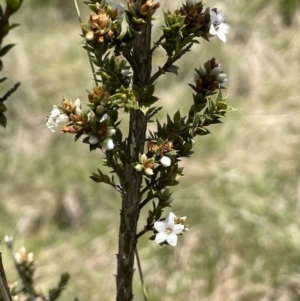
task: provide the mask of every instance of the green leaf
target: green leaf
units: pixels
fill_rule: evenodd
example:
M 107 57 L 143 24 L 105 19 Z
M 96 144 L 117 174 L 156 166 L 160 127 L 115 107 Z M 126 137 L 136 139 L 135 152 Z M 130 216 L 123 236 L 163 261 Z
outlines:
M 4 46 L 0 51 L 0 57 L 4 56 L 14 45 L 15 47 L 15 44 L 11 44 Z
M 159 100 L 159 98 L 154 96 L 150 96 L 152 97 L 149 97 L 145 99 L 145 104 L 146 102 L 148 106 L 149 104 L 149 106 L 153 104 L 157 101 Z
M 153 95 L 155 91 L 155 84 L 153 84 L 147 87 L 146 99 L 147 98 Z
M 98 169 L 99 174 L 93 173 L 92 172 L 92 176 L 90 176 L 91 179 L 98 183 L 103 183 L 111 185 L 113 185 L 109 177 L 110 176 L 105 175 Z
M 217 94 L 216 102 L 219 102 L 223 100 L 222 95 L 221 89 L 220 88 Z
M 7 27 L 7 29 L 8 31 L 13 29 L 14 28 L 18 27 L 19 26 L 21 25 L 17 23 L 15 23 L 10 25 Z
M 5 105 L 1 102 L 0 103 L 0 113 L 3 113 L 7 111 L 7 109 Z
M 136 101 L 139 101 L 141 98 L 142 94 L 142 90 L 137 86 L 133 84 L 132 86 L 132 90 L 134 95 L 136 99 Z
M 5 129 L 7 124 L 7 119 L 5 115 L 2 113 L 0 113 L 0 125 L 4 127 Z
M 90 25 L 85 23 L 82 23 L 80 24 L 82 29 L 83 29 L 83 31 L 87 32 L 91 31 L 91 29 Z
M 227 103 L 223 101 L 217 101 L 216 106 L 218 109 L 219 110 L 225 110 L 226 112 L 227 108 Z
M 172 73 L 176 75 L 178 75 L 178 69 L 180 68 L 174 65 L 171 65 L 171 66 L 167 68 L 166 72 L 168 72 Z
M 176 122 L 180 122 L 181 118 L 180 111 L 178 110 L 174 115 L 173 117 L 174 123 Z

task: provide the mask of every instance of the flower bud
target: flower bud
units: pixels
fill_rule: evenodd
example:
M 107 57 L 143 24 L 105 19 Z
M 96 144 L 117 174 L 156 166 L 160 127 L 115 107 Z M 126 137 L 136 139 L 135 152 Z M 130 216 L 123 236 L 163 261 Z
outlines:
M 20 7 L 22 3 L 22 0 L 6 0 L 6 3 L 9 8 L 14 12 L 16 12 Z

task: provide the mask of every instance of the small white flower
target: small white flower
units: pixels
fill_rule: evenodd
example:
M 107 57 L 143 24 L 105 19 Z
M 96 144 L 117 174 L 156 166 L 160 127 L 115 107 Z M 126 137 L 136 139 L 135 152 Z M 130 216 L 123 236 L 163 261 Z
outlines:
M 110 150 L 114 148 L 114 144 L 112 139 L 110 138 L 108 138 L 106 139 L 100 143 L 101 147 L 103 151 Z
M 87 32 L 85 36 L 86 40 L 91 41 L 94 39 L 94 32 L 92 31 L 88 31 L 90 32 Z
M 186 0 L 186 6 L 190 8 L 196 6 L 196 4 L 195 0 Z
M 48 116 L 46 125 L 48 129 L 49 129 L 53 132 L 55 132 L 53 128 L 58 126 L 58 123 L 63 122 L 67 122 L 69 121 L 69 117 L 64 113 L 62 113 L 60 109 L 55 105 L 54 104 L 52 111 L 51 111 L 49 116 Z
M 81 102 L 79 98 L 77 98 L 74 103 L 75 109 L 75 113 L 77 114 L 81 114 L 82 110 L 81 109 Z
M 160 163 L 165 167 L 167 167 L 171 165 L 171 160 L 170 158 L 166 156 L 162 156 L 160 160 Z
M 149 175 L 150 176 L 154 174 L 153 169 L 151 168 L 145 168 L 145 171 L 144 171 L 146 175 Z
M 95 144 L 99 143 L 99 137 L 96 135 L 91 135 L 89 138 L 89 143 L 91 144 Z
M 177 244 L 177 235 L 182 233 L 183 229 L 184 229 L 184 225 L 180 224 L 175 224 L 175 220 L 176 216 L 175 217 L 174 213 L 170 212 L 164 221 L 157 221 L 154 223 L 154 227 L 158 232 L 155 238 L 155 242 L 159 244 L 165 241 L 167 241 L 168 244 L 172 246 L 176 246 Z
M 217 35 L 220 40 L 225 43 L 226 41 L 226 35 L 231 30 L 231 26 L 227 23 L 224 22 L 224 16 L 223 12 L 220 12 L 216 13 L 215 11 L 211 10 L 210 11 L 210 16 L 211 26 L 209 32 L 212 35 Z
M 131 72 L 127 69 L 125 69 L 121 71 L 121 75 L 125 77 L 129 75 L 128 74 Z
M 8 235 L 5 235 L 4 240 L 8 247 L 9 248 L 11 249 L 13 245 L 13 237 Z

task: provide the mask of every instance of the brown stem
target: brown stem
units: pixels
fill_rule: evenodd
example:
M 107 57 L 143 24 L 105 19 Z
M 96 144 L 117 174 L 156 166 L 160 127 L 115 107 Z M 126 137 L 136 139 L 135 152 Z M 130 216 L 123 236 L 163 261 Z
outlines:
M 124 165 L 124 173 L 125 177 L 121 179 L 121 185 L 127 188 L 122 198 L 122 204 L 120 225 L 119 232 L 119 248 L 117 256 L 117 273 L 116 277 L 117 293 L 116 301 L 132 301 L 133 298 L 132 283 L 134 271 L 134 254 L 137 242 L 136 234 L 137 230 L 137 224 L 140 210 L 139 207 L 142 197 L 140 189 L 142 182 L 142 174 L 136 172 L 132 165 L 133 162 L 137 162 L 139 153 L 143 153 L 147 124 L 147 118 L 139 109 L 130 113 L 129 133 L 126 146 L 127 161 Z M 135 62 L 132 64 L 133 72 L 133 83 L 141 88 L 148 87 L 151 74 L 151 36 L 151 23 L 147 23 L 140 36 L 134 42 L 132 54 L 132 58 Z
M 150 84 L 154 83 L 155 80 L 165 72 L 169 69 L 168 68 L 172 66 L 174 62 L 175 62 L 182 57 L 185 53 L 189 51 L 193 45 L 193 43 L 189 43 L 185 48 L 183 48 L 179 54 L 172 57 L 169 57 L 168 59 L 162 68 L 153 75 L 150 80 Z
M 0 251 L 0 300 L 3 301 L 10 301 L 12 300 L 9 288 L 8 289 L 7 281 L 4 268 L 2 262 L 2 254 Z

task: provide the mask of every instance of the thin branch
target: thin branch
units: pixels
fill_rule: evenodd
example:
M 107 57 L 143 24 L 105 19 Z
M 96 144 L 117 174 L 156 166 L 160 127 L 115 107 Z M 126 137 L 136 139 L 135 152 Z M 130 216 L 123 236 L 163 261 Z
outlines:
M 174 62 L 175 62 L 182 57 L 185 53 L 189 51 L 193 45 L 193 42 L 192 42 L 189 44 L 183 49 L 181 51 L 179 54 L 172 57 L 169 57 L 168 59 L 162 68 L 159 70 L 150 78 L 149 85 L 153 83 L 156 79 L 163 74 L 165 73 L 163 72 L 167 72 L 167 69 L 172 66 Z
M 162 35 L 155 43 L 154 41 L 154 46 L 152 48 L 150 52 L 151 55 L 155 50 L 156 49 L 159 47 L 160 42 L 164 39 L 164 35 Z
M 140 204 L 139 207 L 140 210 L 151 200 L 154 198 L 150 198 L 146 197 Z
M 136 237 L 137 240 L 143 235 L 149 231 L 153 228 L 153 224 L 152 224 L 148 226 L 143 227 L 145 228 L 137 234 Z
M 43 301 L 48 301 L 44 296 L 40 294 L 36 295 L 31 286 L 26 279 L 24 275 L 17 262 L 13 253 L 12 246 L 11 248 L 8 244 L 8 247 L 11 253 L 15 267 L 21 280 L 23 285 L 26 292 L 27 293 L 28 293 L 30 300 L 35 301 L 36 299 L 36 297 L 40 297 Z
M 10 301 L 12 300 L 9 288 L 7 284 L 7 280 L 5 272 L 2 261 L 2 254 L 0 251 L 0 300 L 3 301 Z
M 135 249 L 135 254 L 137 262 L 141 283 L 143 290 L 144 301 L 145 301 L 149 300 L 147 298 L 146 288 L 144 283 L 142 270 L 141 265 L 140 259 L 139 256 L 137 246 Z
M 93 75 L 94 80 L 95 82 L 96 87 L 97 85 L 97 80 L 94 66 L 92 60 L 91 56 L 88 50 L 87 52 L 88 56 L 90 65 Z M 80 16 L 80 12 L 77 2 L 77 0 L 74 0 L 74 4 L 77 12 L 79 22 L 81 25 L 82 21 Z M 82 32 L 84 35 L 84 32 L 82 28 Z M 88 45 L 86 42 L 86 46 Z
M 6 92 L 4 96 L 0 98 L 0 102 L 3 102 L 9 98 L 18 88 L 21 84 L 19 81 L 18 83 L 17 83 L 12 87 L 14 88 L 12 88 Z

